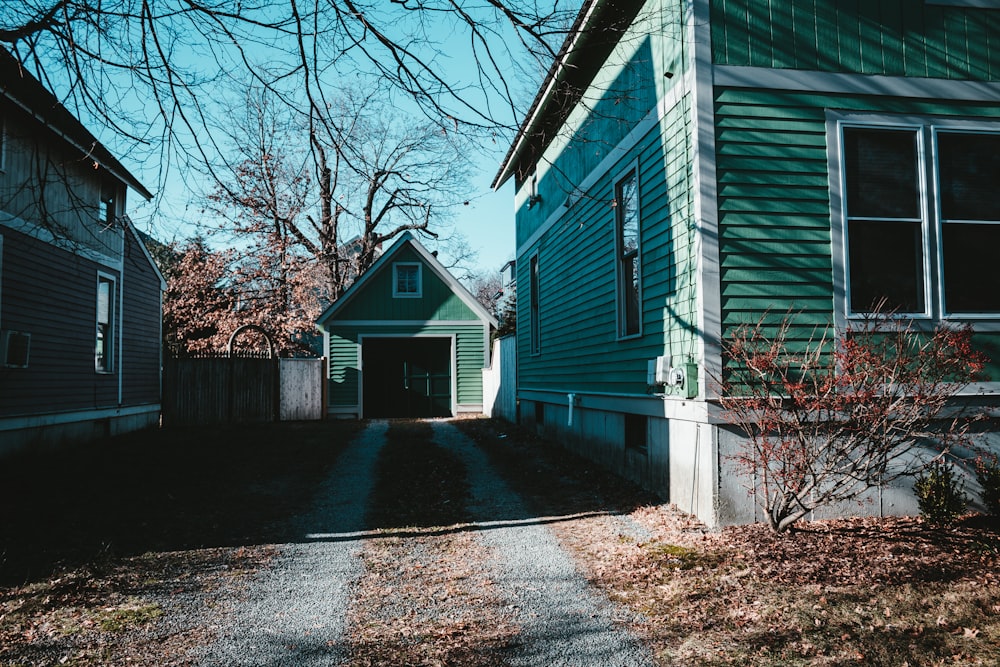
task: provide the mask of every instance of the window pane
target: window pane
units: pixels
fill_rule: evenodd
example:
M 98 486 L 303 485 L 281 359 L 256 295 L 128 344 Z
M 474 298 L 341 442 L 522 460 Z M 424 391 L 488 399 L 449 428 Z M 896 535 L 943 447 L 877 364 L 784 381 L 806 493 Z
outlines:
M 920 218 L 917 149 L 917 134 L 913 131 L 844 128 L 844 140 L 847 210 L 849 217 L 889 218 Z
M 850 298 L 852 312 L 867 312 L 884 297 L 888 309 L 904 313 L 921 313 L 925 311 L 921 224 L 916 222 L 890 222 L 858 221 L 849 221 L 848 237 L 849 248 Z
M 540 324 L 539 319 L 540 315 L 539 308 L 539 274 L 538 257 L 536 256 L 531 258 L 529 266 L 530 280 L 529 286 L 530 320 L 530 346 L 531 352 L 535 354 L 540 351 Z
M 638 248 L 639 237 L 638 203 L 637 180 L 634 174 L 619 183 L 616 195 L 616 202 L 621 244 L 620 253 L 625 254 Z
M 1000 313 L 1000 281 L 995 263 L 997 250 L 1000 246 L 1000 224 L 973 224 L 947 223 L 943 226 L 943 236 L 945 311 L 951 313 Z
M 622 319 L 622 335 L 630 335 L 639 333 L 640 329 L 639 322 L 639 276 L 637 262 L 637 255 L 634 253 L 622 260 L 622 293 L 621 297 Z
M 110 282 L 104 280 L 100 280 L 98 286 L 97 315 L 97 322 L 105 324 L 110 321 Z
M 1000 220 L 1000 199 L 997 195 L 997 188 L 1000 183 L 1000 134 L 939 133 L 937 138 L 942 217 L 947 220 Z
M 396 275 L 397 279 L 396 292 L 400 294 L 415 294 L 419 293 L 418 266 L 396 265 Z

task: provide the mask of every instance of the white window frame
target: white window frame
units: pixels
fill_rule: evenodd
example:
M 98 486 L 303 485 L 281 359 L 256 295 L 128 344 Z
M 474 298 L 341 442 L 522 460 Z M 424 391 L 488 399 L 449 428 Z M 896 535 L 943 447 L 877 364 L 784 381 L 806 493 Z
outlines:
M 418 262 L 399 262 L 393 263 L 392 286 L 392 293 L 394 298 L 418 298 L 422 297 L 422 264 Z M 401 268 L 415 268 L 416 282 L 416 291 L 399 291 L 399 274 Z
M 613 201 L 615 202 L 613 218 L 615 265 L 616 335 L 618 340 L 625 340 L 641 337 L 643 330 L 643 297 L 641 223 L 641 203 L 639 169 L 637 161 L 628 168 L 620 172 L 613 182 Z M 631 178 L 635 180 L 636 234 L 636 248 L 634 252 L 635 270 L 637 274 L 637 331 L 628 332 L 627 309 L 624 299 L 626 292 L 626 277 L 624 271 L 625 252 L 622 246 L 623 242 L 621 208 L 618 201 L 621 185 Z
M 925 313 L 899 313 L 900 318 L 918 322 L 950 321 L 975 322 L 979 331 L 1000 331 L 1000 313 L 975 313 L 945 312 L 944 260 L 941 239 L 943 234 L 937 144 L 938 132 L 964 132 L 982 134 L 1000 134 L 1000 122 L 944 118 L 940 117 L 853 113 L 827 111 L 827 133 L 830 187 L 835 319 L 836 324 L 843 329 L 851 321 L 863 319 L 866 315 L 863 311 L 851 312 L 849 252 L 847 234 L 846 181 L 843 130 L 849 126 L 877 130 L 912 130 L 918 134 L 918 154 L 919 190 L 922 224 L 924 293 Z
M 996 9 L 1000 8 L 1000 0 L 925 0 L 925 4 L 930 5 L 974 8 L 987 9 Z
M 540 265 L 539 254 L 536 250 L 529 258 L 528 265 L 528 293 L 529 323 L 529 354 L 536 357 L 541 354 L 540 297 Z
M 95 371 L 100 374 L 114 374 L 117 366 L 117 349 L 116 345 L 118 330 L 118 281 L 115 275 L 99 271 L 97 275 L 95 301 L 94 357 L 95 361 Z M 97 342 L 101 326 L 100 315 L 100 295 L 102 282 L 110 284 L 110 292 L 108 296 L 108 320 L 106 324 L 108 328 L 105 334 L 105 360 L 103 365 L 99 363 L 97 352 Z
M 7 117 L 0 111 L 0 173 L 5 173 L 6 169 L 6 158 L 9 144 L 7 130 Z

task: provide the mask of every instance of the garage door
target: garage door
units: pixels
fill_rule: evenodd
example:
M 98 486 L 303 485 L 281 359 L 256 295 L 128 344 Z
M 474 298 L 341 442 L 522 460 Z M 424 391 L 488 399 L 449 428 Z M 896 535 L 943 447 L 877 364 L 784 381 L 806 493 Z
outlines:
M 362 345 L 363 412 L 365 418 L 404 417 L 432 417 L 451 416 L 451 338 L 365 338 Z

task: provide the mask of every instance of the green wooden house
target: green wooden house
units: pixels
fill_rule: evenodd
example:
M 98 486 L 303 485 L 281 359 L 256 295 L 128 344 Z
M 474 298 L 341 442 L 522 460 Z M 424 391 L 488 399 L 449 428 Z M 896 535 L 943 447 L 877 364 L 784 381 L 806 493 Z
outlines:
M 490 335 L 497 320 L 407 231 L 318 319 L 329 361 L 329 414 L 338 417 L 438 417 L 483 412 L 482 369 L 488 364 Z
M 720 419 L 714 382 L 721 365 L 719 342 L 733 327 L 772 312 L 794 312 L 802 336 L 861 317 L 878 296 L 918 323 L 972 322 L 978 343 L 993 357 L 992 377 L 1000 378 L 1000 275 L 992 265 L 1000 245 L 1000 94 L 1000 3 L 995 0 L 680 0 L 587 0 L 496 177 L 496 185 L 515 179 L 518 287 L 518 396 L 522 418 L 714 524 L 753 521 L 754 504 L 730 463 L 739 439 Z M 914 512 L 912 500 L 886 490 L 874 511 Z M 969 390 L 995 394 L 1000 384 L 988 381 Z

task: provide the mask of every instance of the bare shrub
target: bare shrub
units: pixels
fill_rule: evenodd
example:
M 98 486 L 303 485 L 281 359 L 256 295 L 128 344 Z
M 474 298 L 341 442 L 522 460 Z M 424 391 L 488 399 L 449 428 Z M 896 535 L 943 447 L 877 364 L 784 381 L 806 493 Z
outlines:
M 720 384 L 725 419 L 746 433 L 746 445 L 735 458 L 749 477 L 772 529 L 781 532 L 817 508 L 860 498 L 870 489 L 919 472 L 928 463 L 918 450 L 932 445 L 939 457 L 958 441 L 964 440 L 973 417 L 956 394 L 981 375 L 988 358 L 973 348 L 971 327 L 942 326 L 923 333 L 902 321 L 877 313 L 831 335 L 797 337 L 791 313 L 774 325 L 772 316 L 737 328 L 723 342 L 724 374 Z

